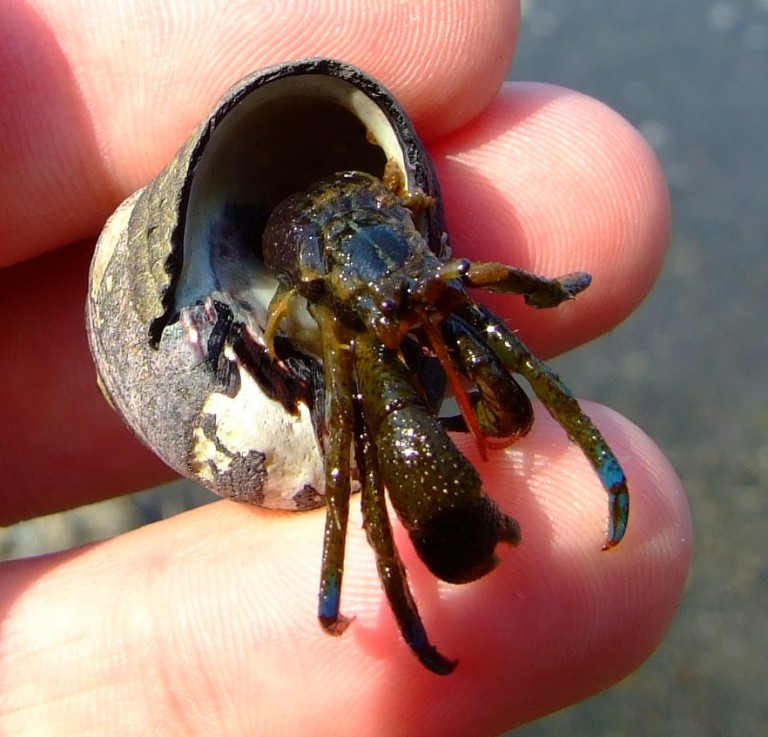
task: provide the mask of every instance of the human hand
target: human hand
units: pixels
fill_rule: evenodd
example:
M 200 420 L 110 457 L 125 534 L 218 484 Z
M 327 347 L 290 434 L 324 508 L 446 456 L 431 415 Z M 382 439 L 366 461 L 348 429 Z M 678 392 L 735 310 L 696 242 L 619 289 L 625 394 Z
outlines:
M 171 478 L 171 473 L 131 436 L 98 394 L 85 338 L 83 312 L 92 238 L 116 203 L 155 174 L 223 91 L 245 73 L 277 61 L 308 55 L 331 55 L 357 64 L 386 84 L 407 108 L 434 157 L 456 255 L 502 260 L 549 276 L 582 269 L 593 273 L 593 285 L 572 304 L 537 313 L 509 298 L 493 299 L 530 346 L 544 357 L 589 339 L 617 323 L 641 301 L 659 269 L 669 228 L 666 192 L 656 159 L 634 129 L 595 100 L 552 86 L 516 83 L 499 90 L 514 49 L 519 11 L 510 2 L 464 4 L 365 2 L 354 4 L 314 3 L 311 17 L 299 4 L 190 2 L 172 6 L 142 1 L 105 6 L 98 18 L 84 2 L 12 3 L 0 27 L 1 244 L 0 298 L 6 306 L 0 340 L 2 522 L 8 523 L 139 489 Z M 690 521 L 678 479 L 656 447 L 636 428 L 607 409 L 587 406 L 627 470 L 633 503 L 627 535 L 618 548 L 603 553 L 607 500 L 589 464 L 542 409 L 529 436 L 482 464 L 465 438 L 457 440 L 484 477 L 485 488 L 523 527 L 521 547 L 498 550 L 502 562 L 492 574 L 465 587 L 437 583 L 416 559 L 401 528 L 395 531 L 429 635 L 442 652 L 461 661 L 454 675 L 442 679 L 424 670 L 400 638 L 376 575 L 356 507 L 351 519 L 342 607 L 357 619 L 341 639 L 326 637 L 314 620 L 324 513 L 280 514 L 223 501 L 98 544 L 45 557 L 4 563 L 0 571 L 0 732 L 16 734 L 347 734 L 492 735 L 585 697 L 626 675 L 649 655 L 665 632 L 680 596 L 690 556 Z

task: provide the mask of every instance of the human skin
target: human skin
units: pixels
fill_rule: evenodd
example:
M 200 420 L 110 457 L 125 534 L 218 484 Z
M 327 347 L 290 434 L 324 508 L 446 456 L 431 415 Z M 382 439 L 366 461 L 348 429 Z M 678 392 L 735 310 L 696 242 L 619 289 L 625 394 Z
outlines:
M 322 54 L 353 62 L 381 80 L 406 107 L 435 160 L 455 255 L 504 261 L 546 275 L 589 270 L 594 283 L 576 302 L 538 313 L 509 297 L 488 299 L 541 357 L 549 356 L 597 336 L 627 316 L 645 296 L 660 268 L 670 227 L 667 194 L 660 167 L 648 145 L 626 121 L 597 101 L 565 89 L 532 83 L 502 84 L 514 52 L 520 10 L 513 2 L 301 2 L 120 2 L 95 4 L 80 0 L 8 0 L 0 27 L 0 326 L 0 520 L 6 524 L 134 491 L 172 478 L 172 473 L 130 435 L 96 390 L 83 321 L 88 266 L 97 230 L 118 202 L 158 172 L 223 91 L 251 70 L 290 58 Z M 0 564 L 0 735 L 430 735 L 491 736 L 583 698 L 624 677 L 646 659 L 663 637 L 679 601 L 690 559 L 691 525 L 680 482 L 658 448 L 632 423 L 605 408 L 584 403 L 626 468 L 632 499 L 628 533 L 619 547 L 603 553 L 608 503 L 591 466 L 540 406 L 531 435 L 482 462 L 466 438 L 456 440 L 481 473 L 486 491 L 522 524 L 521 547 L 500 550 L 497 570 L 466 587 L 437 583 L 420 564 L 399 525 L 395 531 L 430 638 L 446 655 L 461 661 L 454 674 L 443 679 L 423 669 L 402 641 L 381 590 L 355 503 L 350 524 L 342 610 L 356 619 L 342 638 L 326 637 L 314 621 L 324 512 L 276 513 L 222 501 L 82 549 Z

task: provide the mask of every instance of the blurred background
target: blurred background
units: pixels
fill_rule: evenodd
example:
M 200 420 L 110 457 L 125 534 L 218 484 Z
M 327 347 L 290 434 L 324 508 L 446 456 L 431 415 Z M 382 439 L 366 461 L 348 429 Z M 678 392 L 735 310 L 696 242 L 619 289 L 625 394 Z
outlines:
M 616 109 L 644 133 L 659 155 L 669 180 L 673 205 L 672 251 L 656 287 L 638 312 L 608 336 L 552 362 L 576 394 L 610 405 L 637 423 L 667 452 L 685 484 L 693 508 L 696 547 L 692 572 L 680 613 L 664 643 L 650 661 L 621 684 L 581 704 L 515 731 L 515 737 L 656 735 L 765 737 L 768 720 L 768 619 L 768 544 L 768 393 L 765 386 L 768 348 L 765 326 L 768 304 L 768 0 L 715 1 L 701 0 L 580 0 L 527 0 L 518 56 L 509 78 L 552 82 L 590 94 Z M 29 555 L 102 538 L 212 500 L 211 495 L 186 481 L 170 486 L 0 530 L 1 558 Z
M 659 282 L 639 310 L 611 334 L 552 362 L 578 396 L 592 398 L 615 408 L 641 426 L 666 451 L 684 483 L 693 509 L 695 551 L 692 572 L 680 613 L 664 643 L 644 667 L 616 687 L 580 705 L 514 732 L 516 737 L 653 735 L 757 737 L 768 733 L 768 543 L 768 334 L 763 327 L 768 309 L 768 1 L 646 0 L 580 0 L 532 0 L 524 2 L 525 18 L 518 53 L 510 78 L 548 81 L 590 94 L 619 111 L 647 136 L 661 160 L 672 192 L 673 222 L 671 249 Z

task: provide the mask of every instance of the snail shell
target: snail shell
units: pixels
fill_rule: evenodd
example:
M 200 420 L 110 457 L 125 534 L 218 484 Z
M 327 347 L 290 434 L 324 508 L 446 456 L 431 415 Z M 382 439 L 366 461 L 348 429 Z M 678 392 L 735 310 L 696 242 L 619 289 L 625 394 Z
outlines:
M 267 507 L 302 510 L 323 504 L 324 471 L 306 388 L 321 372 L 313 347 L 315 326 L 305 309 L 290 317 L 290 329 L 307 351 L 290 366 L 265 360 L 262 373 L 246 368 L 226 347 L 214 366 L 210 346 L 216 342 L 222 316 L 228 314 L 262 347 L 267 307 L 278 283 L 260 261 L 261 236 L 269 212 L 286 197 L 337 171 L 360 170 L 382 177 L 386 161 L 398 168 L 406 190 L 438 197 L 433 167 L 404 111 L 380 84 L 356 68 L 330 59 L 308 59 L 274 66 L 247 77 L 230 89 L 157 177 L 123 202 L 105 225 L 92 262 L 87 309 L 88 335 L 102 391 L 133 431 L 170 466 L 221 495 Z M 439 200 L 422 215 L 417 227 L 435 252 L 443 250 L 445 237 Z

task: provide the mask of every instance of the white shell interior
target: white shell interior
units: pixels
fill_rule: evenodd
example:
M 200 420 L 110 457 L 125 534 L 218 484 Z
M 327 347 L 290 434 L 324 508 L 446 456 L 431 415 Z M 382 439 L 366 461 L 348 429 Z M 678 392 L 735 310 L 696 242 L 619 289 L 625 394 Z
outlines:
M 267 306 L 277 284 L 260 262 L 260 230 L 268 212 L 288 195 L 306 188 L 319 179 L 342 170 L 359 169 L 381 176 L 387 159 L 397 160 L 408 182 L 408 169 L 398 137 L 382 109 L 360 89 L 338 77 L 309 74 L 280 78 L 254 90 L 230 110 L 214 130 L 195 171 L 186 214 L 182 275 L 175 293 L 176 311 L 218 292 L 228 296 L 227 301 L 243 308 L 236 317 L 247 322 L 256 335 L 262 333 Z M 302 322 L 299 314 L 292 319 Z

